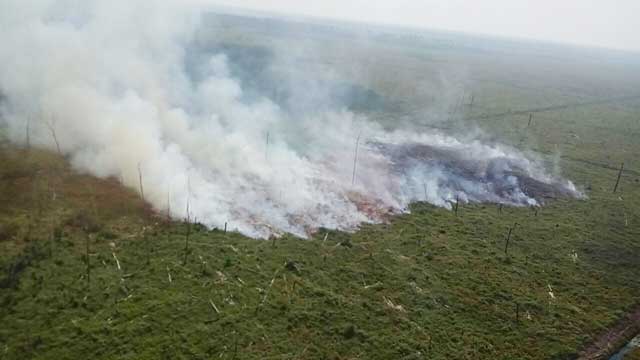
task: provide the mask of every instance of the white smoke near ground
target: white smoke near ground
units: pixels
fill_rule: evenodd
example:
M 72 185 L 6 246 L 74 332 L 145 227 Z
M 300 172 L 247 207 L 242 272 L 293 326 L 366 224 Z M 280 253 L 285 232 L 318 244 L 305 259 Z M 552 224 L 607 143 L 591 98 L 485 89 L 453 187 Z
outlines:
M 173 218 L 191 218 L 214 228 L 227 224 L 248 236 L 263 237 L 289 232 L 304 237 L 320 227 L 354 230 L 363 222 L 383 221 L 388 214 L 403 212 L 412 201 L 424 201 L 450 208 L 453 202 L 492 202 L 516 205 L 539 205 L 538 191 L 548 195 L 579 195 L 571 183 L 548 175 L 538 160 L 531 160 L 512 148 L 435 133 L 419 133 L 412 129 L 388 131 L 363 115 L 340 106 L 284 106 L 267 95 L 248 93 L 231 69 L 234 65 L 224 51 L 200 57 L 194 65 L 190 51 L 201 13 L 179 1 L 47 0 L 32 1 L 4 0 L 0 6 L 0 91 L 5 97 L 0 109 L 11 140 L 24 143 L 26 126 L 29 122 L 31 143 L 56 151 L 52 129 L 62 152 L 76 169 L 101 177 L 114 177 L 136 190 L 141 173 L 145 198 L 160 212 L 170 208 Z M 308 82 L 297 83 L 292 92 L 309 92 Z M 321 90 L 313 90 L 317 101 Z

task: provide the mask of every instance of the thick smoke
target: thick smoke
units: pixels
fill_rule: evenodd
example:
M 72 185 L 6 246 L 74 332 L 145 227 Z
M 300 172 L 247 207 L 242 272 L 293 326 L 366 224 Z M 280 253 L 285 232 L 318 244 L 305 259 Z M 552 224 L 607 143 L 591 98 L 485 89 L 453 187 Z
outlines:
M 138 189 L 138 168 L 142 174 L 145 197 L 157 210 L 166 211 L 169 205 L 173 217 L 186 218 L 188 205 L 191 218 L 215 228 L 227 223 L 246 235 L 261 237 L 287 232 L 305 236 L 318 227 L 354 229 L 363 222 L 381 221 L 387 214 L 404 211 L 411 201 L 424 200 L 449 208 L 454 201 L 495 202 L 517 205 L 538 205 L 542 196 L 562 194 L 577 195 L 572 183 L 548 176 L 539 161 L 530 160 L 513 149 L 435 133 L 421 133 L 400 129 L 388 131 L 359 112 L 323 96 L 324 82 L 284 80 L 287 94 L 263 92 L 259 86 L 245 86 L 256 79 L 242 79 L 233 73 L 234 64 L 224 48 L 214 53 L 201 52 L 194 43 L 201 14 L 179 1 L 112 1 L 4 0 L 0 6 L 0 91 L 5 97 L 0 109 L 12 141 L 24 142 L 27 121 L 31 129 L 31 142 L 44 148 L 57 149 L 50 130 L 54 129 L 61 150 L 77 169 L 102 177 L 116 177 L 129 187 Z M 299 96 L 313 91 L 314 97 Z

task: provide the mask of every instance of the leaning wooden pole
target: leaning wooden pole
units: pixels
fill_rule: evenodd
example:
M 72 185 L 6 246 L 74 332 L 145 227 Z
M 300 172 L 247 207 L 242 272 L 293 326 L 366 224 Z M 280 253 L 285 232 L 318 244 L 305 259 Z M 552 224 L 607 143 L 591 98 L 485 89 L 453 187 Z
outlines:
M 624 161 L 621 165 L 617 178 L 613 191 L 613 193 L 616 193 L 619 186 L 619 185 L 623 171 L 624 171 Z

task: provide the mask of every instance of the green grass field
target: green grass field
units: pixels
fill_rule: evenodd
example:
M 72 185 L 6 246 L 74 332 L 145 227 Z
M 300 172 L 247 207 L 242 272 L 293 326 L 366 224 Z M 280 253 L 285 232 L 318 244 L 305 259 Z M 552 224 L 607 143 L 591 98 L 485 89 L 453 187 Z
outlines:
M 169 221 L 154 213 L 132 191 L 120 187 L 114 179 L 101 180 L 74 172 L 63 158 L 38 149 L 25 150 L 3 141 L 0 159 L 0 359 L 211 359 L 572 359 L 595 338 L 640 303 L 640 287 L 640 149 L 640 99 L 595 101 L 629 93 L 630 85 L 622 82 L 616 93 L 608 90 L 615 81 L 590 88 L 585 79 L 576 90 L 556 76 L 537 77 L 540 66 L 523 75 L 513 63 L 501 73 L 486 57 L 467 64 L 472 80 L 468 92 L 476 95 L 474 107 L 466 106 L 456 126 L 479 127 L 495 139 L 538 155 L 584 190 L 586 198 L 553 200 L 538 211 L 528 208 L 505 208 L 501 211 L 493 204 L 464 205 L 455 213 L 419 202 L 413 205 L 410 214 L 394 217 L 388 224 L 366 225 L 353 234 L 322 229 L 309 241 L 288 236 L 273 240 L 254 240 L 236 233 Z M 407 72 L 435 61 L 459 61 L 467 56 L 427 48 L 407 57 Z M 411 90 L 393 88 L 382 78 L 366 86 L 390 99 Z M 626 165 L 617 194 L 612 192 L 621 161 Z M 534 110 L 534 125 L 527 127 L 529 115 L 505 111 Z M 402 52 L 383 44 L 369 52 Z M 573 104 L 564 108 L 536 112 L 542 106 Z M 505 252 L 506 234 L 517 223 L 508 248 Z

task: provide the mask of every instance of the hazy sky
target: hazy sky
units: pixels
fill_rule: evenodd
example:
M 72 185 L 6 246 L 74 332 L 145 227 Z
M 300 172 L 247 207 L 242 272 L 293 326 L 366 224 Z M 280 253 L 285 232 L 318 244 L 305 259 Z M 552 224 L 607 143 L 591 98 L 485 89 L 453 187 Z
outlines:
M 429 28 L 528 38 L 640 51 L 640 0 L 330 0 L 312 1 L 290 0 L 194 0 L 201 3 L 224 5 L 292 14 L 297 14 L 381 23 L 407 25 Z

